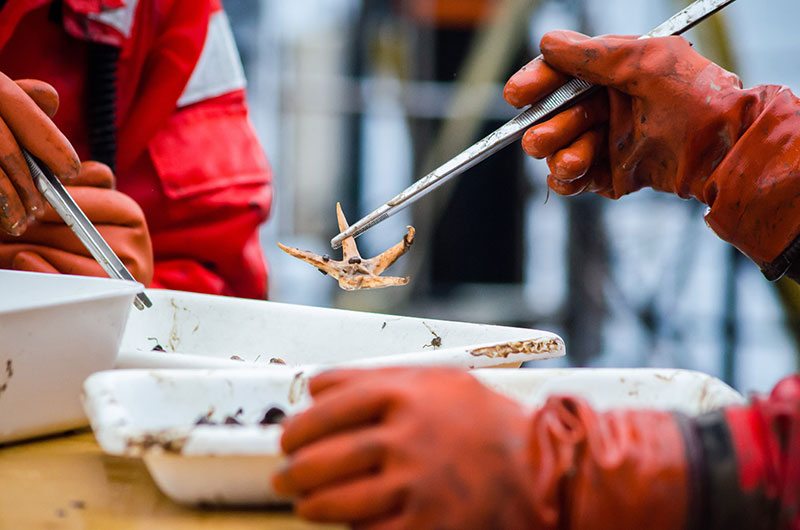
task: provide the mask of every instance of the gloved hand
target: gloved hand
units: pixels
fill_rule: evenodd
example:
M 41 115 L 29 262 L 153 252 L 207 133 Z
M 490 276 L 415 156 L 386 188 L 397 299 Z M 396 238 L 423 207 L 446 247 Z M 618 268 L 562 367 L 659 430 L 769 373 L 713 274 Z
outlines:
M 147 287 L 153 279 L 153 256 L 150 238 L 144 214 L 136 202 L 126 195 L 113 189 L 114 176 L 109 167 L 101 163 L 90 161 L 82 164 L 79 174 L 66 189 L 135 278 Z M 108 276 L 77 237 L 48 203 L 40 218 L 29 223 L 27 231 L 20 237 L 0 235 L 0 268 L 104 277 Z
M 58 105 L 58 96 L 53 87 L 41 81 L 23 80 L 16 83 L 0 72 L 0 232 L 20 236 L 25 230 L 31 218 L 40 215 L 44 209 L 45 201 L 35 186 L 20 148 L 22 146 L 48 166 L 65 183 L 70 182 L 78 173 L 80 165 L 77 155 L 69 142 L 50 119 L 56 112 Z
M 800 210 L 792 202 L 800 193 L 800 101 L 785 87 L 763 85 L 744 91 L 738 78 L 695 52 L 686 40 L 679 37 L 641 39 L 612 36 L 590 38 L 574 32 L 556 31 L 546 34 L 540 43 L 544 62 L 538 58 L 511 78 L 505 88 L 506 101 L 518 107 L 533 103 L 565 81 L 565 73 L 608 88 L 528 131 L 523 138 L 523 149 L 533 157 L 546 158 L 551 172 L 547 184 L 558 193 L 568 195 L 590 190 L 613 199 L 647 186 L 686 198 L 693 197 L 710 206 L 706 221 L 719 236 L 730 242 L 758 263 L 771 280 L 784 273 L 792 260 L 783 255 L 800 231 Z
M 281 444 L 290 457 L 287 467 L 277 473 L 272 482 L 279 493 L 297 496 L 296 510 L 302 517 L 321 522 L 347 522 L 360 529 L 465 529 L 650 528 L 655 529 L 682 528 L 687 507 L 687 479 L 684 444 L 671 414 L 650 411 L 597 414 L 580 400 L 553 398 L 530 418 L 519 404 L 489 390 L 466 372 L 441 368 L 389 368 L 371 371 L 345 370 L 325 373 L 311 380 L 310 389 L 315 401 L 310 409 L 287 421 Z

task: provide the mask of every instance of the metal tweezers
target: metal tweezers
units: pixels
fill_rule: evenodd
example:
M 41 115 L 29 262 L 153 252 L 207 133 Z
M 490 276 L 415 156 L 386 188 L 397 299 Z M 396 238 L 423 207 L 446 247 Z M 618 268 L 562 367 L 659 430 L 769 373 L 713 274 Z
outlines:
M 48 202 L 80 240 L 106 272 L 112 278 L 135 281 L 135 279 L 70 195 L 58 179 L 47 166 L 22 148 L 23 153 L 36 186 Z M 140 311 L 152 306 L 152 302 L 143 291 L 135 296 L 134 304 Z
M 578 78 L 573 78 L 548 96 L 528 108 L 492 133 L 417 181 L 405 190 L 334 237 L 331 241 L 331 246 L 336 249 L 342 246 L 343 240 L 349 237 L 357 237 L 369 229 L 418 200 L 449 180 L 477 164 L 503 148 L 520 139 L 528 128 L 549 118 L 600 88 Z M 645 35 L 640 38 L 662 37 L 682 34 L 729 4 L 736 0 L 697 0 Z

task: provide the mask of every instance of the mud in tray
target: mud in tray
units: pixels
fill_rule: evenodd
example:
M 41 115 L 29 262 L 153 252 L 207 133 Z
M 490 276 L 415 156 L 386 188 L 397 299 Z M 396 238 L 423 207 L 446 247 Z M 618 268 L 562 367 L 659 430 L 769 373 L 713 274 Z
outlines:
M 231 506 L 284 504 L 270 489 L 270 476 L 283 459 L 279 447 L 281 425 L 272 423 L 280 418 L 278 410 L 291 416 L 308 406 L 307 372 L 283 370 L 114 370 L 94 374 L 84 383 L 84 406 L 98 442 L 108 454 L 142 457 L 159 488 L 175 501 L 192 505 Z M 556 394 L 580 395 L 600 409 L 619 407 L 643 407 L 679 411 L 692 415 L 745 401 L 741 395 L 717 379 L 697 372 L 657 369 L 524 369 L 520 370 L 476 370 L 471 372 L 488 386 L 531 407 L 543 403 L 548 396 Z
M 276 303 L 152 289 L 148 294 L 154 303 L 152 308 L 131 315 L 123 336 L 117 368 L 247 368 L 251 367 L 329 365 L 448 364 L 467 368 L 518 366 L 523 362 L 564 356 L 565 352 L 563 340 L 553 333 L 530 329 L 416 318 Z

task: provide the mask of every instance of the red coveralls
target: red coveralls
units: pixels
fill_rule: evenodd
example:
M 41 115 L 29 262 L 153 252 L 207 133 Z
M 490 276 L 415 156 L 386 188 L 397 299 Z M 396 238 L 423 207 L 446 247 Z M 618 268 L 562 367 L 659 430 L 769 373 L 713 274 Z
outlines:
M 255 298 L 267 296 L 267 269 L 258 240 L 257 227 L 268 218 L 272 195 L 271 172 L 246 112 L 244 77 L 226 17 L 218 0 L 63 0 L 59 15 L 51 0 L 8 0 L 0 12 L 0 70 L 13 79 L 34 78 L 50 82 L 60 94 L 60 107 L 54 121 L 71 142 L 82 160 L 89 159 L 87 110 L 87 51 L 90 41 L 119 47 L 117 103 L 117 189 L 134 198 L 144 210 L 151 235 L 155 259 L 154 287 Z

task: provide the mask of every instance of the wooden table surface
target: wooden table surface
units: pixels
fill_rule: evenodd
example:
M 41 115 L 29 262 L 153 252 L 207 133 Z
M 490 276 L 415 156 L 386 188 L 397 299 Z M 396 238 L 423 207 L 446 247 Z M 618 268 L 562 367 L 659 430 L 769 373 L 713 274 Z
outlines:
M 189 508 L 175 503 L 160 492 L 141 460 L 111 456 L 103 453 L 88 430 L 57 437 L 4 447 L 0 446 L 0 530 L 76 529 L 121 530 L 204 530 L 252 529 L 267 530 L 328 530 L 340 527 L 314 525 L 300 521 L 287 510 L 217 510 Z

